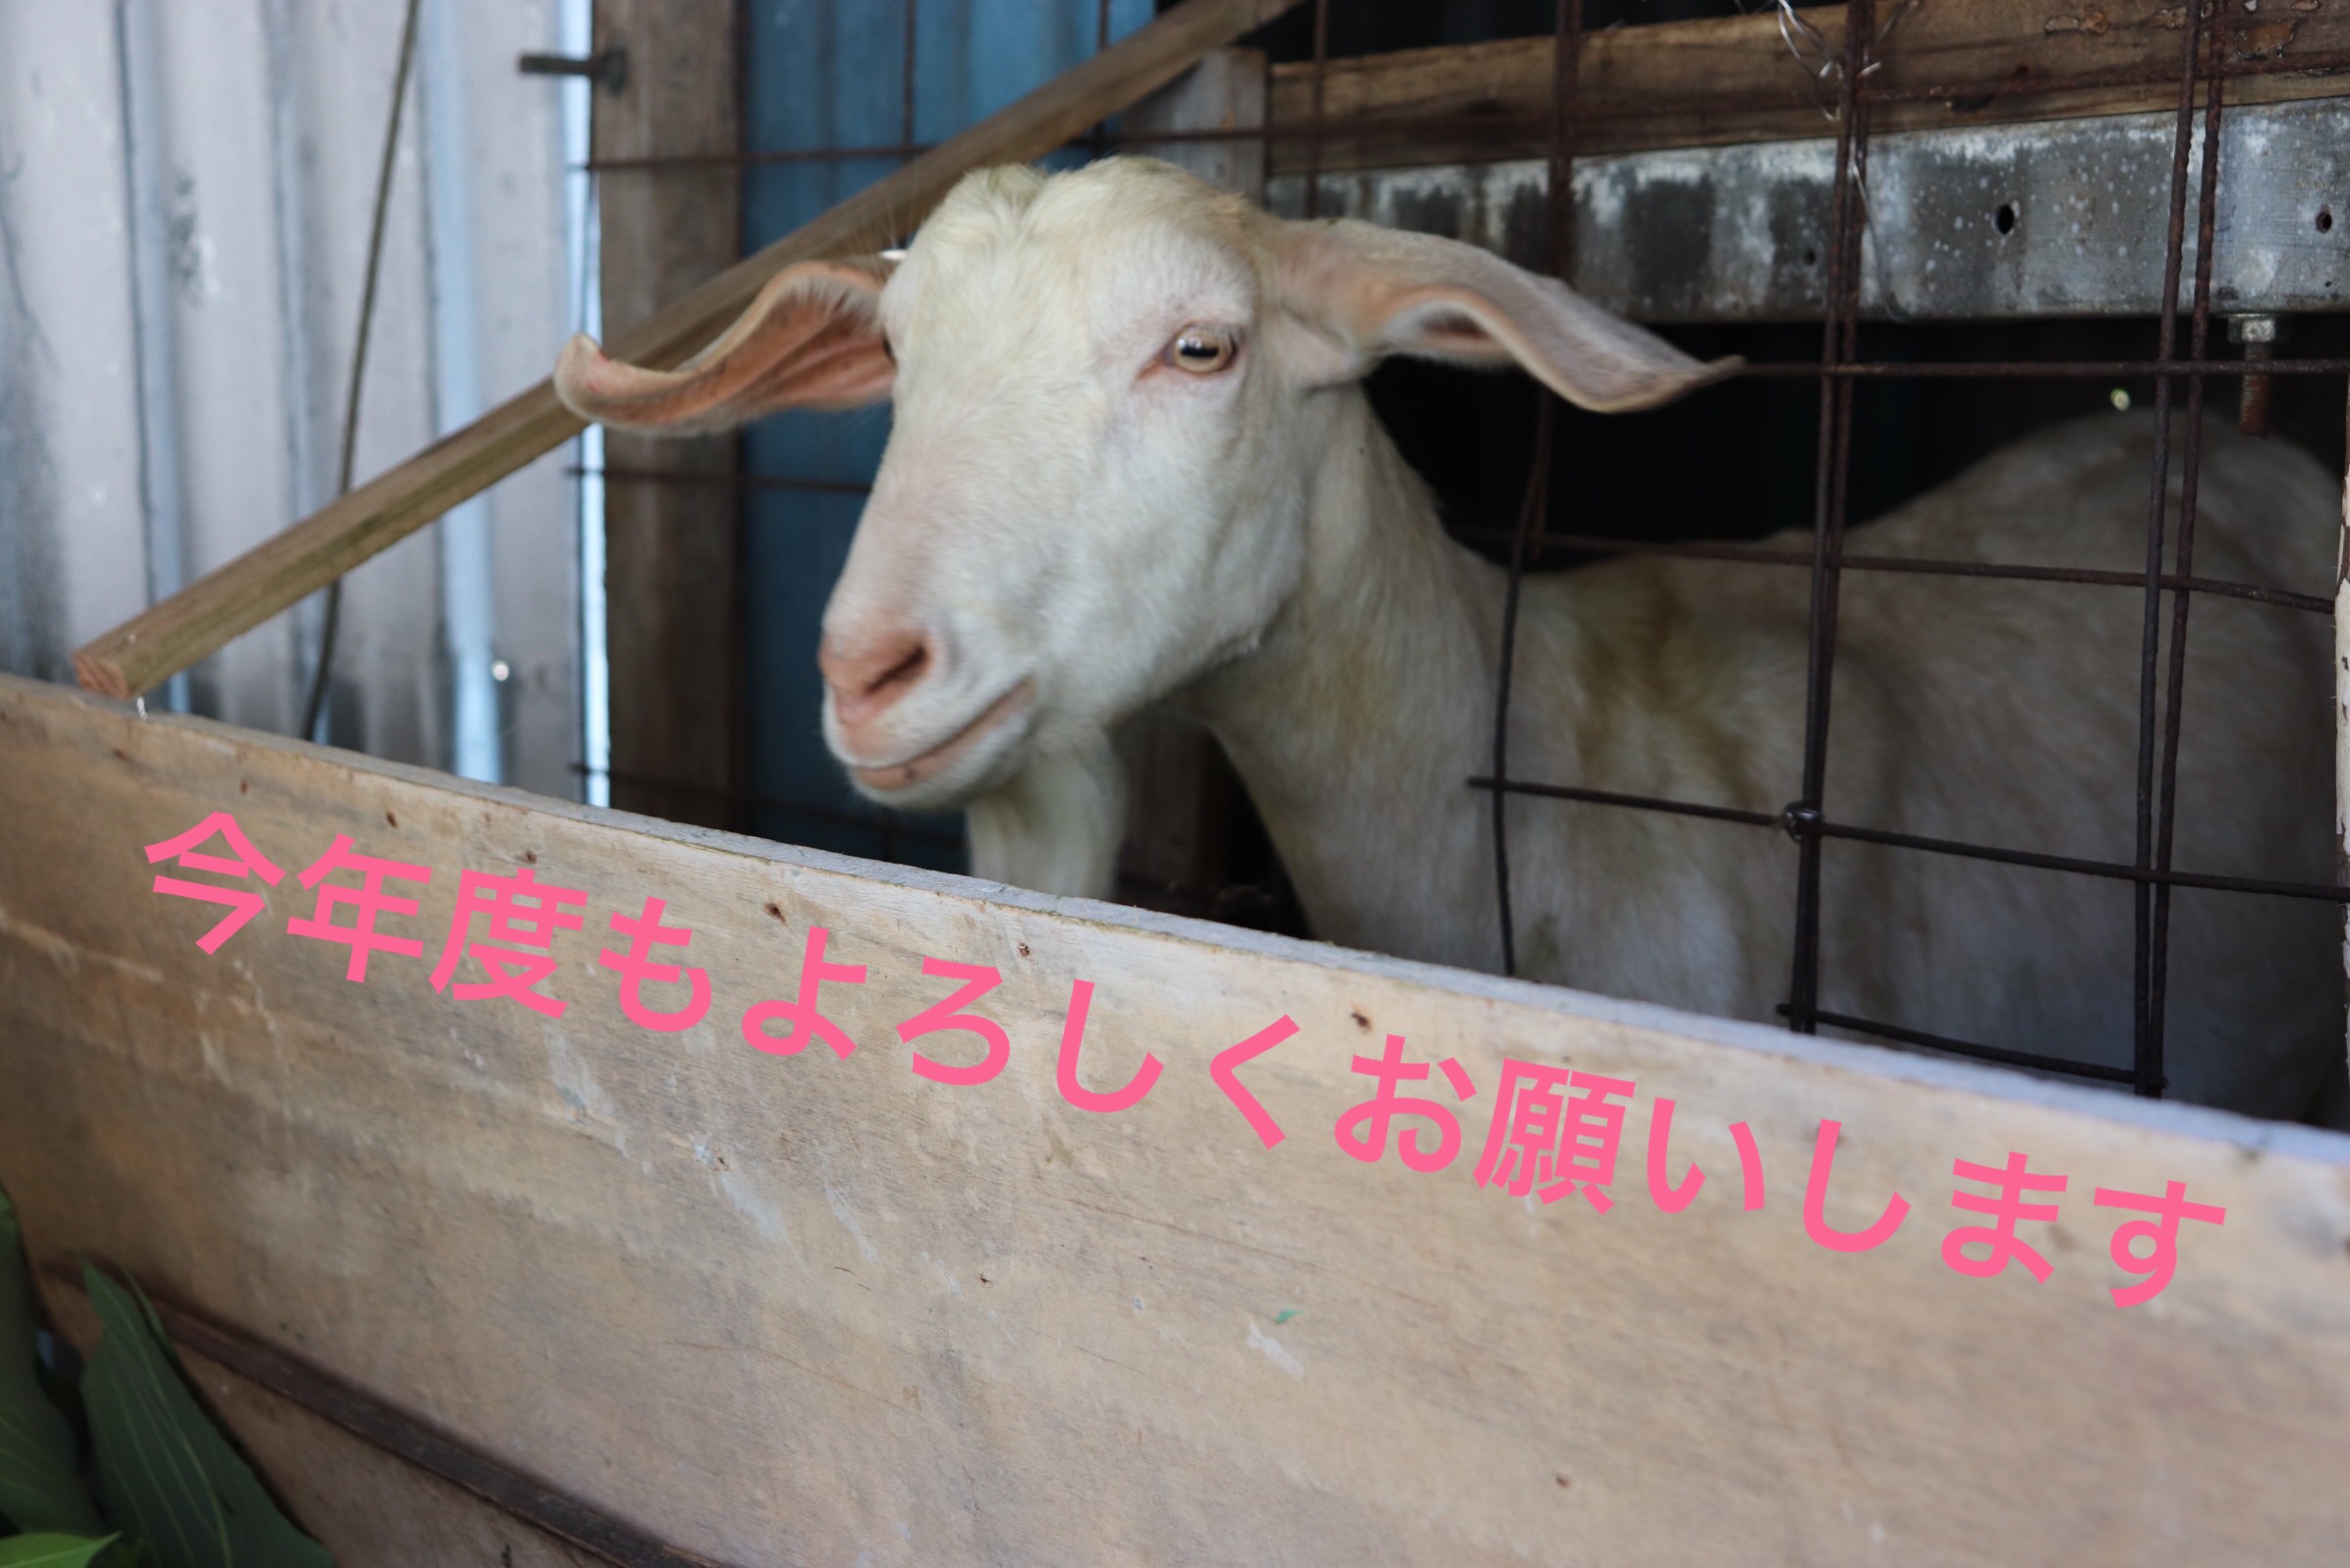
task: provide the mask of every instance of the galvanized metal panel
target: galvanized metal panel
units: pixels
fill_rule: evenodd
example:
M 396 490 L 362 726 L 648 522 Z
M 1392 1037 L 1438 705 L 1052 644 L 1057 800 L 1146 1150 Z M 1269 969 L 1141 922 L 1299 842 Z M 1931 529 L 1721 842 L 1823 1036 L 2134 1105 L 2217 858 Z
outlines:
M 69 682 L 75 643 L 133 614 L 146 601 L 144 513 L 139 479 L 140 457 L 119 54 L 109 8 L 0 4 L 0 668 Z
M 70 680 L 69 650 L 147 601 L 149 547 L 177 543 L 189 578 L 233 558 L 318 505 L 331 487 L 402 6 L 320 6 L 301 0 L 164 0 L 139 10 L 155 28 L 142 103 L 126 102 L 121 7 L 83 0 L 0 0 L 0 664 Z M 491 401 L 542 377 L 566 335 L 555 86 L 514 75 L 515 54 L 552 40 L 552 0 L 480 7 L 451 2 L 455 49 L 420 68 L 444 105 L 463 100 L 472 245 L 435 235 L 422 196 L 434 166 L 412 103 L 395 185 L 357 448 L 360 480 L 433 439 L 433 295 L 465 274 L 476 297 L 480 394 Z M 493 502 L 497 655 L 510 666 L 497 732 L 514 781 L 545 792 L 576 793 L 578 615 L 570 479 L 555 457 L 500 487 Z M 346 584 L 333 738 L 379 756 L 435 764 L 449 760 L 440 585 L 431 536 L 424 534 L 360 568 Z M 235 643 L 193 672 L 197 706 L 239 723 L 286 732 L 296 726 L 316 634 L 314 606 L 301 607 Z M 141 360 L 151 370 L 146 422 L 178 426 L 179 522 L 170 540 L 149 536 L 141 485 Z M 134 309 L 134 233 L 160 241 L 158 287 Z M 133 196 L 126 132 L 137 121 L 152 159 Z
M 1871 141 L 1862 308 L 1874 317 L 1922 320 L 2148 314 L 2158 308 L 2176 118 L 2150 114 L 2029 125 L 1889 135 Z M 1655 322 L 1752 322 L 1814 319 L 1821 314 L 1833 139 L 1647 152 L 1579 161 L 1575 171 L 1576 288 L 1625 314 Z M 2223 126 L 2213 293 L 2221 312 L 2339 310 L 2350 292 L 2350 100 L 2328 99 L 2232 110 Z M 1319 211 L 1470 240 L 1528 265 L 1540 265 L 1547 166 L 1540 160 L 1339 174 L 1322 177 Z M 1268 195 L 1274 211 L 1303 214 L 1303 178 L 1275 179 Z M 2191 305 L 2196 247 L 2191 207 L 2180 304 Z M 2200 180 L 2200 116 L 2189 178 Z

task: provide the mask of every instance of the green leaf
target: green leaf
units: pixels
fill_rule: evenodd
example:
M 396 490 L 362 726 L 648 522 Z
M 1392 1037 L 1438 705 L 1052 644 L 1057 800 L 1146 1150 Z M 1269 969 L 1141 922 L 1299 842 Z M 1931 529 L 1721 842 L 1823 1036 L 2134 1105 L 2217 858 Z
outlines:
M 100 1484 L 116 1523 L 129 1528 L 152 1547 L 158 1568 L 334 1568 L 332 1555 L 287 1521 L 183 1381 L 153 1310 L 85 1263 L 84 1274 L 104 1334 L 90 1360 L 83 1388 L 94 1438 Z
M 98 1513 L 79 1479 L 75 1437 L 66 1418 L 41 1387 L 30 1283 L 16 1213 L 5 1193 L 0 1193 L 0 1514 L 21 1531 L 89 1533 L 104 1528 Z
M 113 1536 L 92 1538 L 52 1533 L 44 1533 L 0 1540 L 0 1568 L 84 1568 L 119 1538 Z

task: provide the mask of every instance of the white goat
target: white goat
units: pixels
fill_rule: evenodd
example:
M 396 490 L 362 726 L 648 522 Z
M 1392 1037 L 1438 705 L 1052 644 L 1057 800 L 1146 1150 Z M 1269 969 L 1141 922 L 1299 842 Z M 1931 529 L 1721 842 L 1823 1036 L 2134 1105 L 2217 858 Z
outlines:
M 825 738 L 870 799 L 917 810 L 967 807 L 978 874 L 1054 892 L 1106 891 L 1125 795 L 1108 737 L 1139 708 L 1172 698 L 1212 729 L 1244 777 L 1318 936 L 1482 970 L 1500 967 L 1488 795 L 1465 783 L 1489 756 L 1503 576 L 1441 532 L 1430 497 L 1374 419 L 1358 382 L 1386 354 L 1521 366 L 1584 409 L 1631 411 L 1681 396 L 1722 372 L 1474 247 L 1351 223 L 1284 223 L 1163 163 L 1115 158 L 1053 178 L 1016 167 L 971 175 L 927 220 L 902 260 L 793 266 L 715 343 L 677 372 L 643 371 L 575 339 L 556 380 L 574 410 L 622 428 L 681 431 L 733 425 L 777 409 L 895 401 L 891 441 L 824 624 Z M 2142 593 L 2119 588 L 1855 572 L 1844 577 L 1826 801 L 1835 819 L 1900 831 L 2126 863 L 2133 845 Z M 1799 792 L 1809 574 L 1750 565 L 1639 557 L 1527 581 L 1519 620 L 1511 759 L 1513 775 L 1774 812 Z M 1831 840 L 1824 848 L 1821 1007 L 2015 1049 L 2128 1063 L 2134 899 L 2130 883 Z M 1767 1021 L 1789 980 L 1795 848 L 1779 833 L 1649 812 L 1514 797 L 1507 806 L 1521 972 L 1548 981 Z M 2201 597 L 2190 637 L 2174 864 L 2187 869 L 2328 880 L 2329 663 L 2322 626 L 2291 611 Z M 2300 1115 L 2342 1055 L 2338 915 L 2323 904 L 2184 889 L 2172 895 L 2168 1027 L 2173 1093 L 2267 1115 Z M 2151 426 L 2119 414 L 2042 434 L 1848 537 L 1852 552 L 2142 569 Z M 2202 575 L 2327 590 L 2337 486 L 2304 454 L 2206 433 L 2195 563 Z

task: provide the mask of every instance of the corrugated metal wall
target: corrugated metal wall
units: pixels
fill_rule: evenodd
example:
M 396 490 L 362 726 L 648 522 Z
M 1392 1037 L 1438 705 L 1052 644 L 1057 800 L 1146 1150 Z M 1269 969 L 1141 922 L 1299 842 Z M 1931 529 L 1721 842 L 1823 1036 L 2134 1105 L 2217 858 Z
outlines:
M 857 799 L 823 746 L 818 726 L 821 693 L 815 662 L 819 619 L 848 546 L 888 429 L 886 408 L 848 415 L 781 415 L 749 432 L 746 534 L 748 773 L 751 794 L 803 809 L 761 809 L 754 828 L 773 837 L 856 854 L 962 869 L 961 818 L 891 821 Z M 939 140 L 1004 106 L 1083 59 L 1097 46 L 1099 0 L 749 0 L 745 140 L 752 152 L 895 146 Z M 900 159 L 885 157 L 749 165 L 745 177 L 746 250 L 766 244 L 888 172 Z M 1123 36 L 1152 15 L 1151 0 L 1110 0 L 1109 36 Z M 906 88 L 908 3 L 915 4 L 911 123 Z M 784 480 L 846 488 L 760 488 Z
M 70 681 L 70 648 L 139 609 L 154 587 L 208 572 L 311 509 L 331 494 L 376 175 L 404 7 L 277 0 L 0 0 L 0 667 Z M 431 441 L 444 427 L 544 376 L 568 330 L 557 83 L 516 74 L 516 54 L 555 46 L 557 0 L 431 0 L 399 157 L 356 465 L 362 481 Z M 556 454 L 489 493 L 474 551 L 452 551 L 436 526 L 365 565 L 348 584 L 331 737 L 376 755 L 444 767 L 459 763 L 454 652 L 509 669 L 476 732 L 476 764 L 532 788 L 576 797 L 580 726 L 575 486 Z M 295 729 L 317 640 L 315 601 L 255 630 L 198 667 L 186 689 L 196 710 L 283 734 Z M 448 633 L 452 583 L 473 594 L 457 648 Z

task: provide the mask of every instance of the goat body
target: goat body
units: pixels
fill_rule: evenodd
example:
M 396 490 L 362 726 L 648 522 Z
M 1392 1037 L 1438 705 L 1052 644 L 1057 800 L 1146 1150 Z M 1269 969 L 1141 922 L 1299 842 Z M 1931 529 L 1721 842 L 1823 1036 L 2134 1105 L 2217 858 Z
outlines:
M 1209 675 L 1182 697 L 1223 743 L 1249 787 L 1317 935 L 1343 944 L 1483 970 L 1501 967 L 1489 796 L 1465 784 L 1490 753 L 1503 574 L 1442 535 L 1431 502 L 1357 394 L 1330 408 L 1303 581 L 1255 652 Z M 2127 865 L 2134 852 L 2142 590 L 1853 570 L 1842 575 L 1825 803 L 1833 820 L 1917 835 Z M 1776 814 L 1801 789 L 1810 574 L 1734 562 L 1633 556 L 1523 584 L 1508 746 L 1512 777 Z M 1931 1034 L 2126 1068 L 2133 1058 L 2134 891 L 2128 882 L 1831 839 L 1823 848 L 1820 1008 Z M 1515 795 L 1506 821 L 1520 973 L 1556 984 L 1771 1022 L 1791 977 L 1797 849 L 1780 832 L 1667 813 Z M 2307 881 L 2330 880 L 2330 690 L 2325 624 L 2296 612 L 2207 595 L 2196 602 L 2188 647 L 2172 862 L 2180 868 Z M 2340 1052 L 2340 915 L 2326 904 L 2180 888 L 2171 894 L 2166 1032 L 2173 1093 L 2266 1115 L 2301 1114 Z M 2062 425 L 2008 449 L 1846 539 L 1850 554 L 2142 571 L 2152 421 L 2114 415 Z M 2206 432 L 2195 546 L 2199 573 L 2322 591 L 2329 573 L 2337 486 L 2306 454 Z

